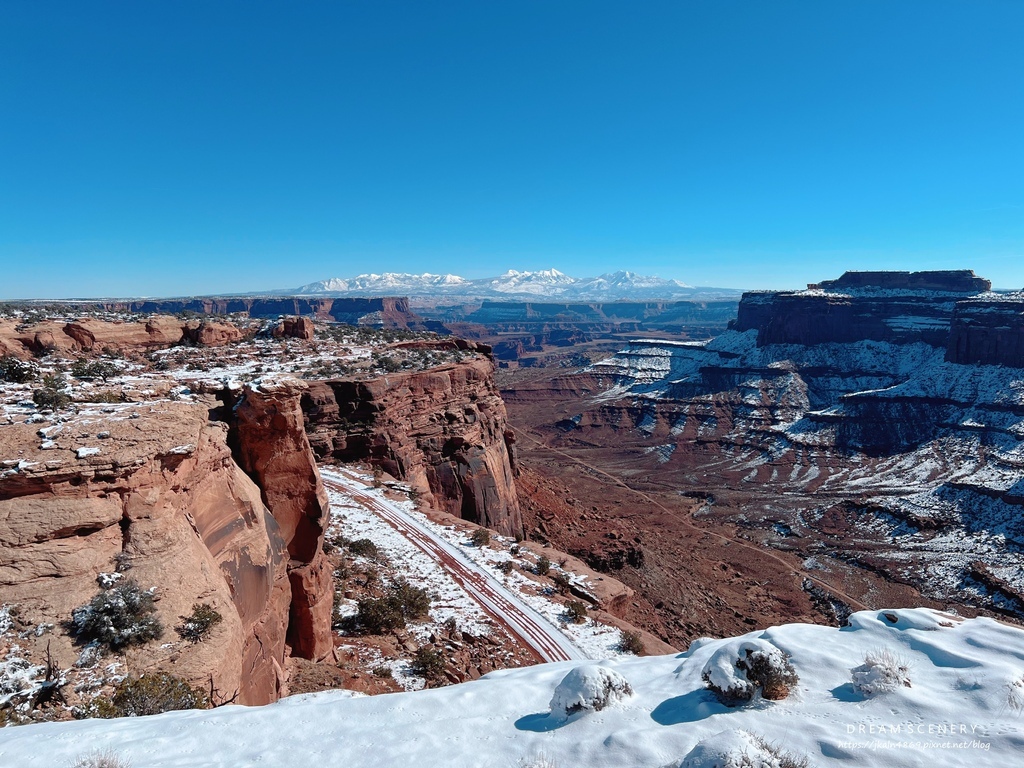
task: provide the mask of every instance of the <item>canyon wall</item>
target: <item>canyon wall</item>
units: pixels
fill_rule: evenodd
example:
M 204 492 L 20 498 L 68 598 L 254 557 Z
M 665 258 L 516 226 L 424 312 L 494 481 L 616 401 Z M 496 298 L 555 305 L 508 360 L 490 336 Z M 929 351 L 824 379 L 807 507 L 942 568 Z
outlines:
M 781 530 L 787 547 L 803 547 L 807 556 L 832 552 L 836 569 L 852 560 L 897 582 L 909 582 L 935 596 L 1024 617 L 1024 402 L 1024 294 L 975 293 L 988 283 L 968 272 L 951 273 L 856 273 L 797 292 L 745 294 L 732 329 L 705 343 L 640 340 L 580 374 L 577 391 L 583 393 L 547 435 L 568 445 L 612 445 L 631 456 L 632 473 L 693 493 L 709 492 L 715 497 L 714 514 L 748 527 L 767 519 L 766 544 Z M 513 401 L 526 403 L 538 394 L 526 388 L 505 393 Z
M 43 451 L 37 434 L 40 422 L 3 425 L 4 458 L 15 455 L 0 476 L 0 552 L 0 591 L 3 603 L 18 604 L 22 618 L 53 629 L 25 642 L 51 645 L 54 656 L 61 667 L 69 667 L 81 650 L 63 625 L 75 607 L 87 604 L 98 591 L 97 574 L 120 570 L 119 578 L 133 578 L 143 589 L 154 588 L 159 617 L 165 628 L 163 640 L 132 650 L 132 671 L 167 670 L 215 693 L 215 700 L 258 705 L 276 700 L 284 689 L 283 666 L 291 591 L 287 569 L 288 557 L 280 526 L 261 499 L 260 489 L 238 467 L 228 446 L 226 425 L 208 422 L 208 406 L 165 402 L 154 405 L 128 405 L 109 409 L 109 413 L 85 413 L 50 430 L 53 445 Z M 224 618 L 205 641 L 193 644 L 178 640 L 173 629 L 199 602 L 210 603 Z
M 174 673 L 215 694 L 215 702 L 269 703 L 286 691 L 285 653 L 319 661 L 333 656 L 331 621 L 334 576 L 321 548 L 329 506 L 305 432 L 300 402 L 307 386 L 300 380 L 282 378 L 218 394 L 233 401 L 230 409 L 207 395 L 198 395 L 196 403 L 162 401 L 84 408 L 51 424 L 38 418 L 1 425 L 4 445 L 0 475 L 0 602 L 19 605 L 22 617 L 55 628 L 37 641 L 50 642 L 61 667 L 70 667 L 80 650 L 65 623 L 74 608 L 87 604 L 98 591 L 99 574 L 120 571 L 108 579 L 133 578 L 144 589 L 154 588 L 164 638 L 131 651 L 133 672 L 157 669 Z M 224 619 L 202 643 L 184 642 L 173 631 L 198 603 L 209 603 Z
M 514 450 L 510 433 L 506 429 L 506 412 L 493 380 L 494 364 L 488 356 L 479 355 L 463 361 L 417 372 L 400 372 L 365 381 L 335 380 L 312 382 L 302 400 L 310 442 L 316 455 L 323 460 L 366 461 L 407 482 L 433 506 L 511 536 L 523 531 L 514 481 Z
M 813 284 L 808 291 L 784 292 L 751 292 L 744 295 L 739 305 L 737 319 L 730 327 L 737 331 L 757 330 L 758 345 L 783 344 L 812 345 L 826 343 L 851 343 L 864 340 L 884 341 L 899 344 L 921 342 L 938 347 L 945 347 L 949 336 L 951 319 L 958 301 L 988 290 L 991 283 L 967 271 L 911 273 L 891 272 L 849 272 L 836 280 Z

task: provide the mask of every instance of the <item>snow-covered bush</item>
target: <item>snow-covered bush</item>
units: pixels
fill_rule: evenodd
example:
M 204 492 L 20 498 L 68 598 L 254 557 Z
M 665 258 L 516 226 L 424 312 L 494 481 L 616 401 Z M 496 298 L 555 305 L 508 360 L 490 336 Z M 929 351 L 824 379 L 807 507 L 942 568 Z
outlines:
M 750 640 L 737 640 L 722 645 L 708 661 L 702 671 L 702 678 L 707 688 L 714 692 L 720 701 L 728 706 L 736 706 L 750 701 L 759 690 L 763 699 L 776 700 L 787 698 L 792 687 L 798 683 L 799 679 L 786 653 L 766 640 L 754 639 Z
M 555 689 L 550 705 L 552 715 L 565 718 L 581 712 L 600 711 L 616 702 L 624 700 L 633 695 L 633 690 L 628 681 L 619 673 L 607 667 L 598 665 L 581 665 L 571 670 Z
M 769 742 L 759 735 L 743 730 L 732 730 L 722 732 L 701 740 L 687 756 L 678 764 L 678 768 L 808 768 L 808 758 L 797 755 Z
M 129 760 L 121 757 L 110 750 L 93 752 L 80 757 L 70 764 L 70 768 L 130 768 L 131 764 Z
M 886 649 L 869 652 L 865 657 L 863 664 L 851 670 L 853 686 L 860 693 L 867 696 L 895 691 L 901 687 L 912 687 L 909 675 L 909 662 Z
M 78 639 L 88 642 L 95 641 L 107 646 L 113 650 L 118 650 L 128 645 L 145 643 L 158 638 L 162 635 L 163 627 L 155 615 L 156 610 L 152 590 L 143 590 L 130 578 L 109 589 L 100 592 L 86 605 L 75 608 L 72 612 L 71 625 Z

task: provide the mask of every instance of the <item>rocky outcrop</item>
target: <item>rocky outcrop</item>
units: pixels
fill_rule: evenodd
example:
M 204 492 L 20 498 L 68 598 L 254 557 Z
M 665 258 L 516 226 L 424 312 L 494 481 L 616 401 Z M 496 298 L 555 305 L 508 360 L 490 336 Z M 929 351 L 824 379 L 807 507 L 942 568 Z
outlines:
M 1024 368 L 1024 293 L 997 299 L 958 302 L 954 310 L 947 347 L 946 360 L 961 364 L 996 365 Z
M 81 353 L 99 353 L 109 349 L 120 352 L 145 351 L 169 347 L 186 341 L 201 346 L 217 347 L 241 340 L 246 334 L 232 323 L 207 320 L 186 320 L 166 315 L 155 315 L 141 321 L 111 321 L 94 318 L 82 318 L 70 322 L 46 321 L 19 329 L 11 323 L 0 327 L 0 345 L 22 356 L 26 354 L 39 355 L 51 352 L 59 352 L 66 355 Z
M 471 359 L 418 372 L 391 374 L 367 381 L 331 380 L 311 383 L 302 405 L 313 450 L 322 460 L 367 461 L 410 484 L 429 504 L 511 536 L 522 531 L 522 524 L 506 437 L 506 412 L 493 381 L 494 364 L 489 357 L 479 355 Z
M 5 469 L 0 473 L 0 602 L 18 604 L 25 621 L 54 628 L 25 642 L 51 646 L 59 665 L 69 668 L 80 651 L 64 626 L 73 608 L 87 603 L 98 592 L 97 575 L 120 568 L 144 588 L 155 587 L 159 619 L 166 628 L 162 643 L 150 643 L 132 650 L 132 672 L 158 669 L 174 673 L 215 694 L 215 700 L 258 705 L 276 700 L 285 689 L 283 666 L 291 591 L 287 569 L 288 558 L 280 527 L 261 499 L 260 489 L 237 467 L 228 446 L 226 425 L 208 422 L 208 406 L 168 402 L 118 406 L 103 414 L 83 413 L 50 432 L 54 445 L 42 451 L 36 422 L 1 425 Z M 210 603 L 224 618 L 207 639 L 194 645 L 177 639 L 172 628 L 199 602 Z
M 847 271 L 840 278 L 807 285 L 809 289 L 819 289 L 828 291 L 850 289 L 932 291 L 947 293 L 979 293 L 991 290 L 991 282 L 987 279 L 976 276 L 973 270 L 937 270 L 916 272 L 896 271 Z
M 194 320 L 185 323 L 184 334 L 187 339 L 199 346 L 214 347 L 224 346 L 242 339 L 244 335 L 240 329 L 230 323 L 207 320 L 198 321 Z
M 262 499 L 278 523 L 289 557 L 288 571 L 292 589 L 291 622 L 289 628 L 289 642 L 295 655 L 315 660 L 322 659 L 333 653 L 331 626 L 333 578 L 322 549 L 324 531 L 329 511 L 327 497 L 305 432 L 301 400 L 308 388 L 306 383 L 296 379 L 284 378 L 264 381 L 247 387 L 241 401 L 234 409 L 234 426 L 239 464 L 256 482 L 262 491 Z
M 314 323 L 309 317 L 287 317 L 281 319 L 272 331 L 272 335 L 276 338 L 296 338 L 309 341 L 314 340 Z

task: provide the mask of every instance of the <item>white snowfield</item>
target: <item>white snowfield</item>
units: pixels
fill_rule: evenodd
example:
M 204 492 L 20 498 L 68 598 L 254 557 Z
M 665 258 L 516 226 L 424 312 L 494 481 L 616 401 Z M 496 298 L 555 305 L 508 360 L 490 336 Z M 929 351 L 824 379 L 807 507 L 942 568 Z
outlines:
M 556 687 L 579 662 L 566 662 L 492 673 L 476 681 L 425 691 L 358 698 L 341 691 L 297 696 L 266 707 L 227 706 L 215 710 L 178 712 L 136 719 L 78 721 L 0 729 L 0 765 L 22 768 L 63 766 L 91 750 L 111 750 L 137 768 L 174 768 L 311 765 L 357 767 L 406 766 L 525 766 L 543 756 L 549 765 L 576 768 L 759 766 L 779 768 L 771 748 L 808 758 L 810 766 L 957 766 L 1010 768 L 1021 765 L 1024 754 L 1024 632 L 989 619 L 963 620 L 924 609 L 858 612 L 845 629 L 796 624 L 748 633 L 741 640 L 767 642 L 789 654 L 800 680 L 788 699 L 727 708 L 704 689 L 700 674 L 711 657 L 732 640 L 701 640 L 681 655 L 607 660 L 599 663 L 625 677 L 634 693 L 599 711 L 584 711 L 569 717 L 551 715 L 549 708 Z M 852 685 L 851 670 L 884 649 L 907 661 L 911 685 L 872 695 L 860 694 Z
M 530 647 L 545 661 L 583 660 L 589 657 L 578 648 L 548 619 L 535 610 L 491 573 L 466 556 L 461 549 L 448 541 L 424 523 L 422 516 L 409 513 L 400 505 L 390 501 L 380 494 L 372 494 L 363 480 L 344 471 L 322 470 L 323 479 L 329 488 L 347 493 L 383 519 L 434 560 L 442 564 L 459 586 L 491 616 L 498 618 L 514 632 L 524 644 Z

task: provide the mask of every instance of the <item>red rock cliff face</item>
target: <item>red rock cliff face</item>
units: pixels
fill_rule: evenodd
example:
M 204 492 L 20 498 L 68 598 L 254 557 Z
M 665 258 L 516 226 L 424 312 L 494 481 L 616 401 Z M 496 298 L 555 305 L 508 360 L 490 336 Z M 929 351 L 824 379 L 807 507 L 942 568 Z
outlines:
M 99 420 L 94 415 L 79 424 L 69 421 L 55 438 L 56 449 L 39 451 L 38 424 L 1 425 L 4 452 L 22 456 L 22 464 L 0 471 L 0 601 L 18 604 L 29 621 L 56 625 L 52 632 L 25 642 L 52 643 L 55 660 L 68 668 L 79 652 L 61 624 L 75 607 L 87 603 L 98 591 L 97 574 L 115 570 L 116 557 L 132 566 L 127 573 L 144 588 L 155 587 L 159 617 L 166 629 L 163 640 L 132 650 L 132 671 L 167 670 L 206 689 L 212 684 L 220 701 L 236 696 L 237 703 L 262 704 L 276 700 L 284 690 L 283 665 L 291 590 L 287 569 L 287 555 L 280 528 L 262 500 L 259 489 L 238 467 L 227 444 L 227 426 L 208 422 L 208 406 L 166 402 L 143 406 L 125 406 Z M 178 640 L 172 628 L 199 602 L 210 603 L 224 618 L 208 639 L 194 645 Z M 99 453 L 77 458 L 79 447 L 95 448 Z M 99 427 L 111 434 L 106 440 L 95 439 Z M 128 410 L 136 408 L 138 417 L 128 418 Z
M 522 532 L 522 522 L 513 477 L 514 456 L 506 435 L 506 411 L 493 382 L 493 361 L 484 356 L 419 372 L 389 374 L 370 381 L 331 380 L 311 383 L 303 404 L 311 446 L 320 458 L 347 461 L 366 460 L 407 481 L 433 505 L 508 535 Z
M 323 536 L 329 509 L 328 502 L 305 431 L 300 401 L 307 388 L 306 382 L 285 377 L 248 387 L 234 413 L 238 444 L 237 453 L 240 465 L 260 486 L 264 502 L 278 522 L 289 557 L 288 572 L 292 588 L 291 617 L 288 638 L 294 654 L 305 658 L 323 659 L 332 653 L 331 619 L 333 595 L 332 571 L 322 551 Z

